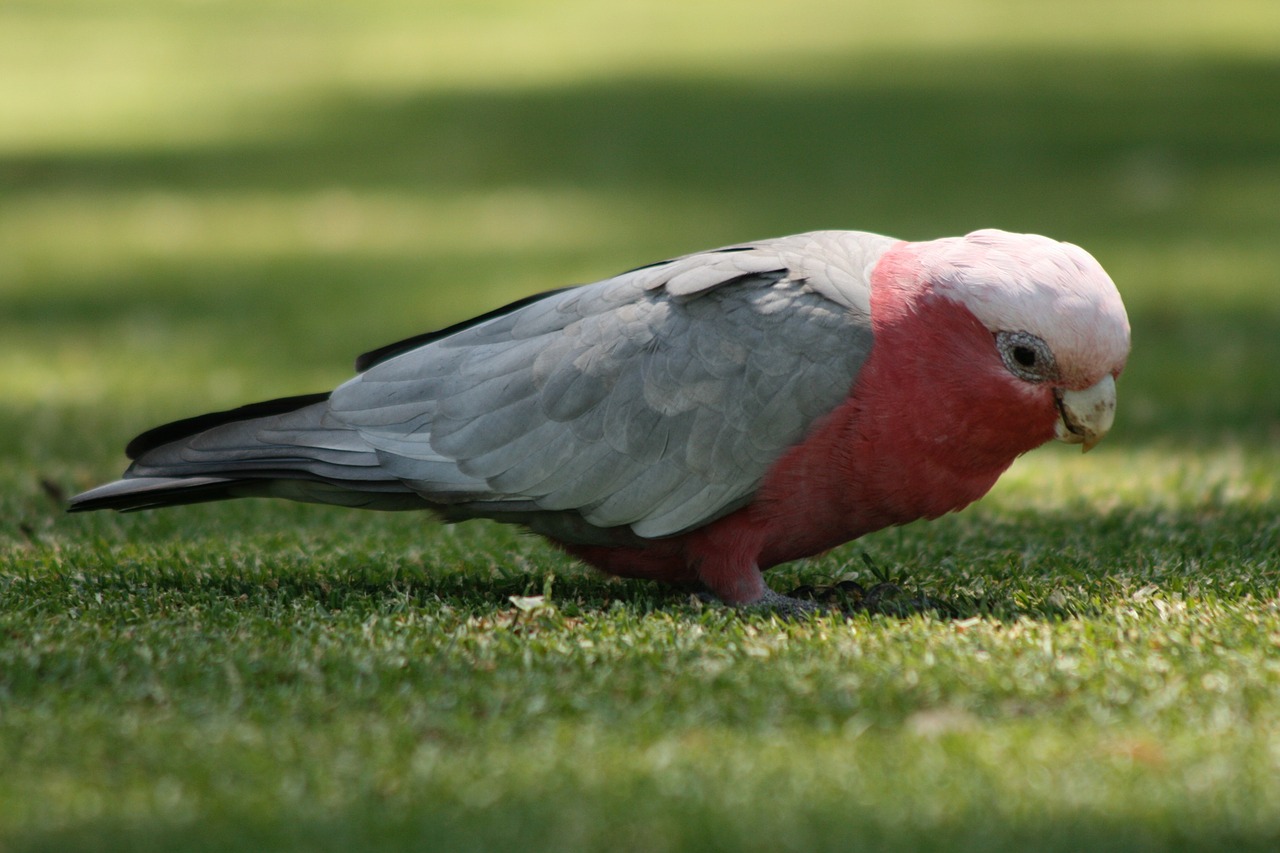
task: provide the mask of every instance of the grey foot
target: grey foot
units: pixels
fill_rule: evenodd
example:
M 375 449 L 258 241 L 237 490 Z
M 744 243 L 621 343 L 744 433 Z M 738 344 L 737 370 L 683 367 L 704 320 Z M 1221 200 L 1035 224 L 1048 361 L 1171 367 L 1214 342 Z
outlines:
M 754 602 L 742 605 L 728 605 L 747 612 L 778 616 L 784 619 L 799 619 L 830 612 L 836 609 L 831 605 L 814 601 L 787 596 L 767 588 L 761 598 Z M 724 605 L 722 601 L 709 592 L 701 592 L 696 595 L 703 602 Z
M 856 581 L 846 580 L 829 586 L 817 587 L 807 585 L 799 587 L 791 593 L 795 600 L 821 602 L 847 613 L 858 612 L 903 616 L 929 611 L 934 611 L 946 616 L 956 616 L 957 609 L 947 602 L 925 595 L 908 596 L 900 586 L 891 582 L 877 583 L 868 590 Z

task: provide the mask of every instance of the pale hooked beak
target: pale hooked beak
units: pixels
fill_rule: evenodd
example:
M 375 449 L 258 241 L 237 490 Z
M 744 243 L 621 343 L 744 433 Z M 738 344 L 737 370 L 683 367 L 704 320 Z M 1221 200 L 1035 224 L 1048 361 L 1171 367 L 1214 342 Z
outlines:
M 1055 438 L 1069 444 L 1083 444 L 1082 452 L 1089 452 L 1107 433 L 1113 424 L 1116 404 L 1115 380 L 1109 373 L 1101 380 L 1088 388 L 1079 391 L 1065 390 L 1054 390 L 1060 418 L 1055 425 Z

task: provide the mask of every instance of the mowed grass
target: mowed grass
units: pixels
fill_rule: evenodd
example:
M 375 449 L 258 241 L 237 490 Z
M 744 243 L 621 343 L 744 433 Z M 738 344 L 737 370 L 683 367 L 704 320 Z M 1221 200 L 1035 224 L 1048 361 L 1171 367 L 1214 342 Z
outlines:
M 1280 192 L 1280 15 L 1273 3 L 800 2 L 783 4 L 515 3 L 11 2 L 0 8 L 0 770 L 0 850 L 680 849 L 1037 850 L 1275 849 L 1280 842 Z M 986 226 L 1043 232 L 1085 245 L 1110 269 L 1129 305 L 1135 340 L 1114 434 L 1089 456 L 1050 447 L 1021 459 L 987 499 L 959 515 L 882 533 L 770 574 L 775 588 L 881 575 L 955 604 L 959 615 L 833 617 L 791 624 L 700 605 L 668 589 L 599 577 L 519 531 L 478 523 L 446 528 L 427 518 L 249 501 L 136 515 L 64 516 L 60 497 L 119 474 L 125 440 L 159 421 L 268 397 L 325 389 L 347 377 L 355 353 L 520 297 L 702 247 L 813 228 L 847 226 L 924 239 Z

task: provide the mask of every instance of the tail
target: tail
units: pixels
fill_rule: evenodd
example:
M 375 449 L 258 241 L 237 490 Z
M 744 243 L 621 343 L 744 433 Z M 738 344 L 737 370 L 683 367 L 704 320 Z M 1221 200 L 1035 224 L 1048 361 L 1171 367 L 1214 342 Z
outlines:
M 109 509 L 129 511 L 253 496 L 280 497 L 303 501 L 383 509 L 423 507 L 424 501 L 382 467 L 376 451 L 361 439 L 356 431 L 328 417 L 328 393 L 274 400 L 173 422 L 147 431 L 130 442 L 125 451 L 133 462 L 121 479 L 70 498 L 69 512 Z

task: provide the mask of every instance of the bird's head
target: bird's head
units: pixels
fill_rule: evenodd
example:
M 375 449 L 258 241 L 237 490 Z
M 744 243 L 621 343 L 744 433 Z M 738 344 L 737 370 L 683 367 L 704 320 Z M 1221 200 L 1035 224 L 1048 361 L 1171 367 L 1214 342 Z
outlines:
M 1092 256 L 1079 247 L 1040 236 L 984 229 L 962 237 L 903 244 L 889 254 L 897 256 L 893 264 L 916 291 L 911 299 L 944 300 L 961 305 L 987 332 L 982 344 L 966 353 L 969 375 L 982 377 L 1005 396 L 1022 399 L 1046 418 L 1053 418 L 1053 437 L 1089 450 L 1111 429 L 1116 405 L 1116 380 L 1125 366 L 1130 346 L 1130 329 L 1123 302 L 1112 280 Z

